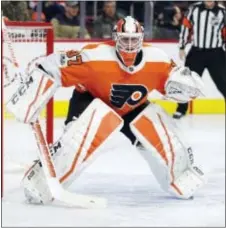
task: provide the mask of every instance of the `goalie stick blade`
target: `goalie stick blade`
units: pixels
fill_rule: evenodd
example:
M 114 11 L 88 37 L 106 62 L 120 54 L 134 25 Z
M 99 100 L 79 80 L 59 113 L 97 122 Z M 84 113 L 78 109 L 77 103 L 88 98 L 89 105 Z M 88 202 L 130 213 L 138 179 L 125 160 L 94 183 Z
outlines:
M 55 178 L 50 177 L 48 180 L 50 188 L 50 190 L 54 198 L 57 200 L 67 204 L 68 205 L 81 207 L 86 208 L 93 208 L 98 209 L 106 208 L 107 204 L 107 200 L 104 198 L 87 195 L 78 194 L 76 193 L 72 193 L 63 189 L 63 188 L 59 181 Z

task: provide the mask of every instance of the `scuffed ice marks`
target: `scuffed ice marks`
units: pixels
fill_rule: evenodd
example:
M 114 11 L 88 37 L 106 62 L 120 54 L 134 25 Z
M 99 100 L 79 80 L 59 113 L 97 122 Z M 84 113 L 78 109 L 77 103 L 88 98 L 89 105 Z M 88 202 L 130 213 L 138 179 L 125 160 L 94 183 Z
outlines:
M 206 185 L 198 191 L 193 200 L 177 200 L 163 192 L 154 178 L 145 162 L 136 150 L 131 149 L 131 148 L 126 140 L 119 141 L 120 149 L 112 149 L 101 156 L 87 169 L 85 173 L 80 175 L 76 182 L 71 186 L 70 190 L 85 194 L 92 194 L 106 197 L 110 203 L 105 210 L 89 210 L 74 208 L 67 208 L 55 204 L 43 206 L 36 206 L 27 204 L 24 199 L 23 191 L 20 187 L 20 181 L 24 172 L 11 172 L 5 175 L 5 185 L 4 198 L 2 204 L 2 218 L 3 226 L 19 226 L 23 227 L 32 226 L 81 226 L 171 226 L 209 226 L 225 226 L 225 116 L 221 115 L 207 116 L 198 115 L 184 118 L 182 125 L 186 136 L 190 139 L 194 146 L 195 158 L 198 162 L 203 164 L 203 167 L 208 176 L 208 181 Z M 5 151 L 14 154 L 16 159 L 29 161 L 36 158 L 33 146 L 35 143 L 29 133 L 29 129 L 11 120 L 5 122 L 5 128 L 4 132 L 5 136 Z M 56 131 L 58 135 L 61 132 L 63 120 L 55 120 Z M 12 142 L 13 138 L 22 143 L 18 144 Z

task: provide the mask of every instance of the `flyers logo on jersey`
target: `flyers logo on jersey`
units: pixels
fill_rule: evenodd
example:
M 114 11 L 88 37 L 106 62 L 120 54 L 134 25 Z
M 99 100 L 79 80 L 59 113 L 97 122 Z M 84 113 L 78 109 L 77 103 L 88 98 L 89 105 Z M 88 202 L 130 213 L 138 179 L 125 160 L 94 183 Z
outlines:
M 110 98 L 111 104 L 118 108 L 122 108 L 124 104 L 128 103 L 127 104 L 132 106 L 137 104 L 147 95 L 148 91 L 146 87 L 142 85 L 131 85 L 113 84 L 111 89 L 111 93 Z

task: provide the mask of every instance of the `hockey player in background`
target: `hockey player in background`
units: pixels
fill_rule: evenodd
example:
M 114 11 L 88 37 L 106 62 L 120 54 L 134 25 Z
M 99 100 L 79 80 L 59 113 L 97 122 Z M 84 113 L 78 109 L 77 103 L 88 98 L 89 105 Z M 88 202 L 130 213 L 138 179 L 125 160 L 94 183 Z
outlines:
M 113 41 L 87 45 L 79 51 L 75 50 L 51 54 L 35 69 L 24 83 L 23 93 L 20 93 L 21 86 L 7 103 L 8 110 L 15 115 L 17 119 L 26 123 L 31 123 L 35 121 L 40 111 L 59 87 L 67 87 L 74 86 L 80 90 L 84 90 L 90 93 L 88 100 L 89 106 L 85 105 L 77 114 L 83 113 L 75 121 L 71 121 L 57 142 L 52 146 L 53 158 L 59 180 L 63 186 L 67 188 L 95 157 L 107 150 L 106 145 L 111 142 L 119 145 L 114 141 L 120 130 L 133 142 L 139 142 L 145 149 L 139 151 L 151 169 L 159 184 L 164 191 L 178 198 L 189 199 L 204 182 L 204 174 L 195 164 L 191 146 L 186 144 L 172 122 L 171 118 L 157 105 L 147 102 L 148 93 L 155 89 L 162 93 L 166 99 L 170 99 L 182 102 L 186 102 L 201 95 L 203 90 L 203 85 L 198 75 L 184 67 L 177 67 L 164 52 L 143 42 L 143 27 L 132 17 L 128 16 L 117 23 L 113 32 Z M 53 199 L 48 187 L 41 162 L 35 162 L 31 168 L 27 171 L 23 179 L 25 194 L 29 202 L 46 203 Z

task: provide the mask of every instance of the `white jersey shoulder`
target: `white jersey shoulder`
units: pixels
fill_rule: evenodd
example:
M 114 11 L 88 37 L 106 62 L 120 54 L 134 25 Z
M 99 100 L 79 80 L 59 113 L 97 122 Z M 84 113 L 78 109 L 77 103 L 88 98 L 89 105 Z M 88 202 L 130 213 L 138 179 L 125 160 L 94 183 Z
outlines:
M 85 46 L 80 50 L 75 50 L 59 51 L 48 56 L 40 63 L 46 72 L 54 77 L 54 78 L 59 79 L 61 74 L 60 72 L 60 68 L 68 67 L 69 66 L 68 62 L 72 61 L 84 63 L 92 61 L 116 61 L 116 55 L 114 46 L 110 45 L 106 43 L 102 43 L 100 44 L 90 44 Z
M 101 43 L 99 44 L 93 44 L 87 45 L 81 50 L 81 54 L 83 62 L 96 61 L 116 61 L 116 56 L 115 47 L 106 43 Z
M 170 63 L 171 61 L 168 55 L 162 50 L 156 47 L 154 47 L 150 45 L 146 46 L 144 46 L 143 49 L 144 55 L 146 62 L 161 62 Z

